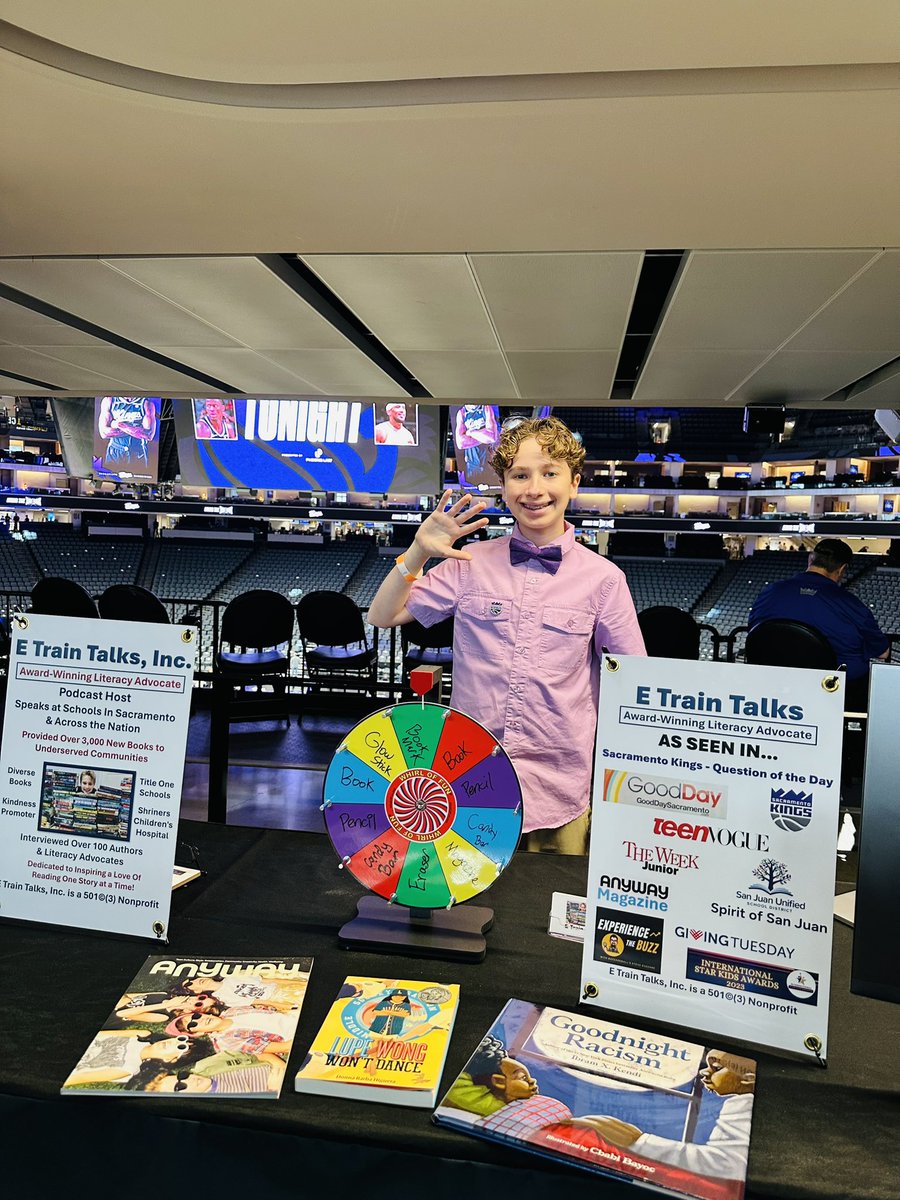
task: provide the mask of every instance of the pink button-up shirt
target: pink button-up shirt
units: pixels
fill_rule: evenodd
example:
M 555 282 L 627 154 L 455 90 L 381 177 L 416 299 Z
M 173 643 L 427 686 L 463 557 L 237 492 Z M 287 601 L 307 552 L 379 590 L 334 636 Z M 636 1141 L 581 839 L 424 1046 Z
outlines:
M 599 684 L 599 655 L 604 648 L 622 654 L 646 654 L 634 607 L 623 573 L 606 559 L 576 543 L 572 526 L 567 523 L 564 534 L 552 544 L 562 547 L 562 561 L 555 575 L 532 560 L 512 566 L 507 537 L 469 545 L 472 560 L 444 559 L 413 586 L 405 607 L 426 627 L 455 614 L 452 704 L 484 725 L 500 741 L 514 763 L 524 792 L 524 830 L 558 827 L 581 815 L 589 804 Z

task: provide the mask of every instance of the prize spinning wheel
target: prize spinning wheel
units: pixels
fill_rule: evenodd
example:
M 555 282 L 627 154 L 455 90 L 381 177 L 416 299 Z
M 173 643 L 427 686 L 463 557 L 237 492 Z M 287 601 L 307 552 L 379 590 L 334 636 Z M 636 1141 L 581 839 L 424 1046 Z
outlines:
M 419 909 L 447 909 L 486 890 L 508 864 L 518 845 L 522 824 L 521 788 L 512 763 L 499 743 L 483 726 L 459 711 L 435 704 L 401 703 L 368 716 L 351 730 L 334 756 L 325 777 L 323 808 L 327 830 L 344 867 L 367 889 L 391 903 Z

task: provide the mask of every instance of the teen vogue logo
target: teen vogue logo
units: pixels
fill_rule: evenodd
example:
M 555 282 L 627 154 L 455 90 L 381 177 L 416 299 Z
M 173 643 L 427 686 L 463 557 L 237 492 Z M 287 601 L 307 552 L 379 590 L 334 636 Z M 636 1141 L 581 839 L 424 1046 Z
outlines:
M 655 818 L 653 822 L 653 833 L 665 837 L 694 842 L 715 843 L 721 846 L 764 852 L 768 852 L 769 844 L 767 835 L 740 830 L 721 828 L 715 829 L 708 825 L 695 824 L 688 822 L 679 822 L 664 818 Z

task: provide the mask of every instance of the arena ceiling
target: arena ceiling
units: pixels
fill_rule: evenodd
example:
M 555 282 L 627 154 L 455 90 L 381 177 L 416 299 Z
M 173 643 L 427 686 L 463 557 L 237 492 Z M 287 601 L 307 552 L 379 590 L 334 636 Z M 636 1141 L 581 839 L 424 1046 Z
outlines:
M 868 409 L 900 406 L 900 154 L 900 41 L 894 0 L 767 0 L 723 5 L 721 1 L 473 0 L 222 3 L 5 0 L 0 5 L 0 102 L 8 117 L 0 131 L 0 390 L 14 394 L 116 393 L 390 396 L 517 403 L 695 405 L 764 403 Z M 654 307 L 641 284 L 661 249 L 677 267 Z M 620 379 L 637 346 L 641 357 L 625 396 Z

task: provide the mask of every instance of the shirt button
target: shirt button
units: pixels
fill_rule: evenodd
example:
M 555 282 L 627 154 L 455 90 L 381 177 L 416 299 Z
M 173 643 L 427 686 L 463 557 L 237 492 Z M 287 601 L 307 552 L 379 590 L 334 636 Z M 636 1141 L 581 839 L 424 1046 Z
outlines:
M 572 618 L 568 622 L 568 628 L 574 628 L 575 622 Z

